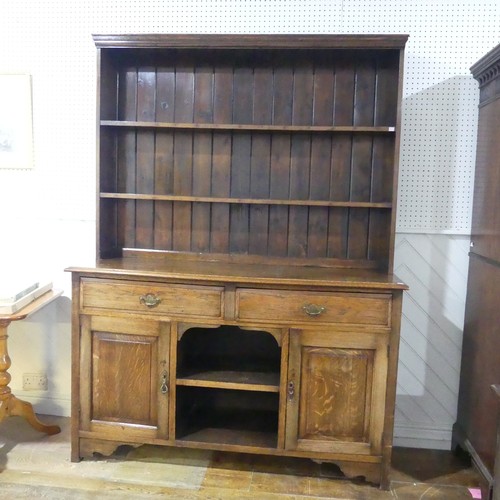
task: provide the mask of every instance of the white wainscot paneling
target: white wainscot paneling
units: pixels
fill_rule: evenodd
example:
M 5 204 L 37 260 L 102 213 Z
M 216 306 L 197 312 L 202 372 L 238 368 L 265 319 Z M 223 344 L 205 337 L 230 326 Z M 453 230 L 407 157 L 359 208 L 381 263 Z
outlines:
M 395 445 L 441 449 L 451 449 L 451 426 L 455 423 L 458 394 L 463 324 L 467 280 L 469 236 L 410 234 L 399 234 L 396 239 L 395 274 L 410 287 L 404 296 L 396 406 L 395 431 Z
M 65 267 L 75 264 L 82 265 L 93 265 L 95 244 L 95 221 L 53 220 L 20 217 L 2 222 L 5 234 L 16 235 L 15 244 L 13 238 L 9 241 L 13 244 L 4 244 L 0 249 L 0 278 L 5 268 L 30 272 L 36 277 L 52 281 L 55 289 L 63 290 L 63 295 L 46 307 L 23 320 L 11 323 L 8 332 L 8 348 L 12 364 L 8 371 L 12 378 L 9 385 L 14 395 L 33 404 L 35 412 L 43 414 L 69 416 L 71 408 L 71 286 L 70 274 L 64 271 Z M 23 377 L 24 373 L 35 373 L 46 374 L 48 381 L 47 391 L 27 391 L 23 389 Z

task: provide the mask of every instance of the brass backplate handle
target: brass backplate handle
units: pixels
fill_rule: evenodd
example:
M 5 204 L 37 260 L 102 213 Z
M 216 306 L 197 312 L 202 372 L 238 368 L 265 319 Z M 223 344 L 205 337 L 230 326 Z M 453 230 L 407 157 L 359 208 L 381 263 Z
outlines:
M 326 311 L 326 308 L 323 306 L 319 306 L 315 304 L 308 304 L 304 306 L 303 307 L 303 311 L 310 316 L 318 316 L 322 314 L 322 313 Z
M 161 298 L 154 294 L 148 293 L 150 294 L 142 295 L 139 299 L 141 304 L 145 305 L 149 308 L 151 308 L 155 307 L 161 302 Z

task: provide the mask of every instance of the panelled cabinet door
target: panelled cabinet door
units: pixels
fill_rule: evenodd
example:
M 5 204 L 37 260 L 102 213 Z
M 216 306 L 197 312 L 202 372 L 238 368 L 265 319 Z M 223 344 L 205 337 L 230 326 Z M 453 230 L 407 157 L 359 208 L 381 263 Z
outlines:
M 169 350 L 170 324 L 148 320 L 99 316 L 83 316 L 81 323 L 81 372 L 90 376 L 80 379 L 81 411 L 81 422 L 82 430 L 96 432 L 109 438 L 119 440 L 126 437 L 167 438 L 168 427 Z
M 380 455 L 384 417 L 384 408 L 387 368 L 387 335 L 380 333 L 339 332 L 315 330 L 291 330 L 288 380 L 287 384 L 286 449 L 329 453 L 346 453 Z

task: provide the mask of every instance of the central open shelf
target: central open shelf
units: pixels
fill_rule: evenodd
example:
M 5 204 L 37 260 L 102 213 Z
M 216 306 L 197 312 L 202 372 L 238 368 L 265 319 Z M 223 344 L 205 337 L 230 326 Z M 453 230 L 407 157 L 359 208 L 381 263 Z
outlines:
M 281 349 L 275 337 L 271 334 L 265 331 L 243 329 L 235 326 L 224 325 L 217 327 L 193 327 L 186 330 L 182 335 L 178 343 L 177 356 L 177 385 L 202 385 L 195 382 L 219 384 L 224 383 L 233 383 L 243 385 L 255 385 L 274 386 L 279 384 L 279 379 L 281 356 Z
M 280 388 L 281 348 L 276 338 L 269 332 L 224 325 L 217 327 L 191 327 L 181 334 L 177 350 L 176 407 L 176 440 L 206 443 L 223 443 L 242 446 L 275 447 L 277 442 Z

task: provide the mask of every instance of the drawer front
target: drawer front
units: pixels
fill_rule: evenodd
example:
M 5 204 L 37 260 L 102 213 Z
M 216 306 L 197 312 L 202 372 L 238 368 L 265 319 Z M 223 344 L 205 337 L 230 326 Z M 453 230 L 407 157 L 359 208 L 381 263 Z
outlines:
M 293 322 L 320 322 L 359 325 L 372 325 L 390 327 L 391 309 L 391 296 L 386 294 L 303 292 L 276 290 L 266 290 L 238 289 L 236 298 L 237 318 L 244 320 L 259 320 Z
M 154 314 L 163 314 L 171 316 L 189 316 L 217 318 L 221 318 L 223 309 L 223 287 L 199 286 L 191 286 L 187 285 L 120 281 L 91 279 L 82 279 L 81 288 L 81 300 L 82 308 L 103 309 L 109 309 Z

